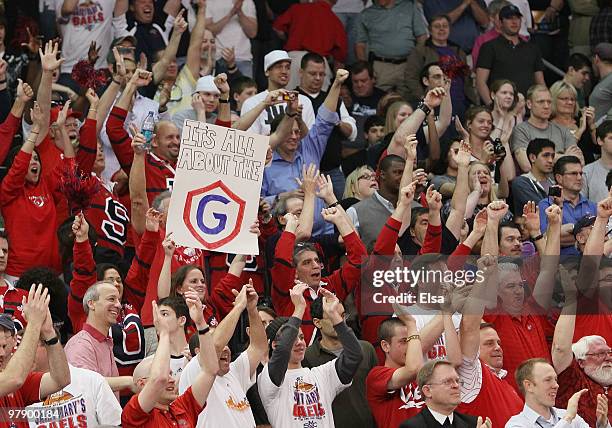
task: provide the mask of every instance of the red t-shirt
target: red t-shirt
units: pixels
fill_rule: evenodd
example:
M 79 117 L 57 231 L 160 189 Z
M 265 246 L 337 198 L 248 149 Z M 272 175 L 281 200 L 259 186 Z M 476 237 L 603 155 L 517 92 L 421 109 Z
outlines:
M 503 363 L 505 369 L 510 373 L 507 377 L 508 383 L 518 390 L 514 375 L 515 371 L 522 362 L 531 358 L 544 358 L 551 361 L 550 348 L 546 340 L 547 334 L 551 333 L 552 327 L 545 316 L 534 314 L 546 312 L 534 302 L 526 305 L 525 314 L 517 318 L 507 314 L 499 314 L 502 310 L 498 307 L 495 315 L 486 315 L 482 318 L 487 322 L 493 324 L 501 340 L 504 349 L 508 351 L 504 353 Z
M 30 405 L 40 401 L 40 385 L 42 377 L 45 374 L 41 372 L 30 372 L 26 378 L 24 383 L 21 388 L 10 394 L 0 397 L 0 409 L 13 408 L 22 409 Z M 29 428 L 29 424 L 25 419 L 21 422 L 4 420 L 0 421 L 0 428 L 7 427 Z M 5 412 L 3 411 L 3 416 L 6 416 Z
M 24 329 L 27 323 L 23 314 L 22 299 L 24 297 L 28 298 L 28 293 L 24 290 L 13 287 L 15 286 L 10 285 L 4 280 L 0 279 L 0 313 L 5 313 L 9 314 L 13 317 L 13 321 L 15 322 L 17 331 Z
M 420 413 L 425 404 L 422 398 L 419 390 L 417 384 L 413 382 L 399 389 L 391 391 L 387 391 L 387 385 L 393 374 L 398 369 L 382 366 L 376 366 L 371 370 L 366 379 L 366 394 L 369 406 L 373 416 L 376 422 L 378 427 L 398 427 L 403 421 Z
M 168 410 L 161 410 L 154 407 L 149 414 L 144 412 L 138 401 L 138 394 L 133 396 L 123 410 L 121 420 L 123 428 L 143 428 L 150 427 L 161 428 L 165 427 L 174 428 L 185 428 L 196 427 L 198 416 L 205 406 L 200 406 L 193 395 L 191 387 L 171 403 Z
M 556 398 L 556 407 L 561 408 L 567 408 L 567 403 L 569 399 L 574 393 L 583 389 L 588 389 L 588 391 L 582 395 L 578 405 L 578 413 L 587 423 L 591 427 L 596 426 L 597 394 L 605 394 L 609 402 L 612 402 L 612 388 L 604 388 L 586 375 L 577 362 L 573 360 L 570 366 L 562 372 L 558 374 L 558 381 L 559 387 Z M 608 418 L 612 421 L 612 406 L 608 406 Z

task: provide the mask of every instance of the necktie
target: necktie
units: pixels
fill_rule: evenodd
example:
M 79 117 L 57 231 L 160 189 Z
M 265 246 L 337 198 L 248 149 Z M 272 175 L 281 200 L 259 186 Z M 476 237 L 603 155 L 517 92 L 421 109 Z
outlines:
M 445 420 L 443 425 L 441 426 L 444 427 L 452 427 L 452 425 L 448 416 Z

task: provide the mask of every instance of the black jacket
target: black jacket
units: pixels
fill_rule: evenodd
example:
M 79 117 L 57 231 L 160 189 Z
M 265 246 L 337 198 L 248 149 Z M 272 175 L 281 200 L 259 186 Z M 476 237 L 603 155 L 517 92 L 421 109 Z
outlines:
M 401 423 L 400 428 L 438 428 L 442 426 L 433 416 L 427 407 L 424 407 L 420 413 Z M 477 417 L 454 412 L 452 427 L 457 428 L 476 428 L 477 421 Z

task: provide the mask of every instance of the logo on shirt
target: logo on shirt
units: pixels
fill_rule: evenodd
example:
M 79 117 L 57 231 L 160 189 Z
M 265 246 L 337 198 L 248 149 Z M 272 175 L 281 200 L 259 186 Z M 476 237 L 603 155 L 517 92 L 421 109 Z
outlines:
M 321 401 L 317 385 L 308 383 L 303 381 L 303 377 L 299 376 L 296 380 L 293 386 L 294 391 L 293 400 L 294 398 L 293 413 L 294 420 L 302 420 L 323 419 L 327 413 Z M 304 426 L 307 427 L 311 426 L 316 427 L 316 423 L 312 422 L 309 426 L 307 422 Z
M 422 408 L 425 404 L 420 393 L 418 386 L 413 381 L 410 384 L 400 389 L 400 398 L 404 404 L 400 405 L 399 409 Z
M 36 207 L 40 208 L 44 206 L 47 200 L 47 197 L 45 196 L 29 196 L 28 198 L 30 202 L 36 206 Z
M 246 397 L 242 400 L 238 402 L 233 401 L 235 400 L 231 396 L 226 400 L 226 404 L 229 409 L 240 411 L 248 410 L 250 408 L 250 404 L 247 398 Z
M 74 27 L 83 27 L 89 31 L 93 29 L 96 24 L 101 23 L 105 20 L 102 6 L 99 2 L 87 1 L 77 6 L 70 19 Z

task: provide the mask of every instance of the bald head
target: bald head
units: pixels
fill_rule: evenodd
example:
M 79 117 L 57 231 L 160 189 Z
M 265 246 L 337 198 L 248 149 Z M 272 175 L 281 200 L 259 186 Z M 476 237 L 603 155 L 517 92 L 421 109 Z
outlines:
M 133 380 L 135 384 L 138 384 L 139 380 L 147 378 L 150 372 L 153 362 L 154 355 L 150 355 L 152 356 L 147 357 L 140 362 L 135 368 L 133 374 Z
M 170 162 L 175 162 L 178 158 L 180 146 L 180 136 L 178 128 L 173 122 L 164 120 L 157 122 L 154 130 L 155 134 L 151 144 L 153 151 L 156 155 Z

